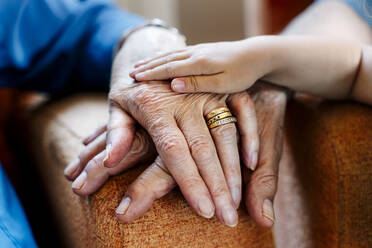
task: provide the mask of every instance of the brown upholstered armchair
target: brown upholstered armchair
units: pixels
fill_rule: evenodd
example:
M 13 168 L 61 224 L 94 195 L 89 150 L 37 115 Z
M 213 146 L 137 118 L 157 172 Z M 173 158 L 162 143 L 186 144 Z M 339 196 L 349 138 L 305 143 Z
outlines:
M 130 182 L 143 170 L 144 165 L 112 178 L 95 194 L 90 197 L 82 198 L 73 194 L 69 184 L 63 176 L 63 168 L 82 150 L 81 138 L 93 131 L 97 125 L 104 123 L 107 117 L 105 96 L 84 94 L 75 96 L 48 104 L 37 111 L 31 121 L 31 147 L 49 197 L 54 214 L 67 247 L 274 247 L 274 240 L 277 247 L 370 247 L 372 240 L 371 236 L 372 168 L 372 108 L 357 104 L 345 102 L 316 102 L 298 99 L 289 104 L 285 128 L 285 153 L 280 165 L 279 189 L 275 203 L 277 221 L 274 228 L 274 239 L 270 230 L 259 229 L 250 219 L 243 206 L 239 212 L 240 222 L 236 228 L 223 227 L 216 219 L 204 220 L 193 213 L 177 190 L 155 203 L 151 210 L 143 217 L 130 224 L 120 224 L 115 217 L 115 209 Z

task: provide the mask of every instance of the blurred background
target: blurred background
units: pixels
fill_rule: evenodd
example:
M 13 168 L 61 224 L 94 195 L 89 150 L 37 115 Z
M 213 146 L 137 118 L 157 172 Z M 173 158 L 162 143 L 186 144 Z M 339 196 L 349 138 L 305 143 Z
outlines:
M 134 0 L 118 0 L 118 3 L 123 7 L 133 12 L 148 18 L 159 18 L 180 29 L 186 35 L 189 44 L 218 41 L 236 40 L 251 36 L 278 32 L 297 14 L 308 6 L 313 1 L 307 0 L 203 0 Z
M 176 27 L 187 37 L 188 44 L 195 44 L 205 42 L 210 42 L 242 39 L 246 37 L 265 34 L 272 34 L 280 32 L 290 21 L 295 16 L 306 8 L 313 0 L 195 0 L 116 0 L 121 7 L 145 17 L 149 19 L 155 18 L 159 18 Z M 5 169 L 14 182 L 18 180 L 18 172 L 14 169 L 15 159 L 14 153 L 9 146 L 9 139 L 12 140 L 12 133 L 10 130 L 14 127 L 13 122 L 20 123 L 19 120 L 27 110 L 36 106 L 45 99 L 43 95 L 26 92 L 21 92 L 15 89 L 0 89 L 0 159 Z

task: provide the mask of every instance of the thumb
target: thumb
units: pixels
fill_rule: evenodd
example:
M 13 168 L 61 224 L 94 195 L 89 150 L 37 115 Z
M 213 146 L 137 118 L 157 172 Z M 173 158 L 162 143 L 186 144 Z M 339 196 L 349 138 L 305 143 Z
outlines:
M 246 197 L 245 202 L 249 213 L 253 220 L 259 225 L 263 227 L 270 227 L 274 224 L 275 220 L 275 215 L 274 211 L 273 202 L 276 192 L 277 188 L 277 170 L 272 170 L 269 168 L 264 168 L 259 166 L 253 173 L 246 168 L 244 168 L 246 174 L 251 174 L 248 178 L 248 182 L 246 186 Z M 275 165 L 270 165 L 273 167 Z
M 123 110 L 119 107 L 112 103 L 110 105 L 109 121 L 107 125 L 106 150 L 106 156 L 103 162 L 104 166 L 109 168 L 114 167 L 123 159 L 130 149 L 132 145 L 134 138 L 135 127 L 134 126 L 134 120 Z
M 266 120 L 266 127 L 260 127 L 264 130 L 260 136 L 261 141 L 260 144 L 260 153 L 258 158 L 258 162 L 256 170 L 252 172 L 248 180 L 246 190 L 246 204 L 248 211 L 257 224 L 264 227 L 271 227 L 275 221 L 275 217 L 273 203 L 277 189 L 278 177 L 278 170 L 279 164 L 282 154 L 282 131 L 280 127 L 282 125 L 275 125 L 271 126 Z M 259 126 L 263 122 L 258 122 Z
M 194 76 L 190 76 L 178 78 L 173 79 L 171 83 L 171 87 L 173 91 L 180 93 L 206 92 L 215 93 L 230 93 L 234 91 L 234 89 L 230 89 L 231 85 L 233 85 L 226 81 L 228 80 L 224 80 L 224 74 L 220 73 L 218 74 L 210 75 Z

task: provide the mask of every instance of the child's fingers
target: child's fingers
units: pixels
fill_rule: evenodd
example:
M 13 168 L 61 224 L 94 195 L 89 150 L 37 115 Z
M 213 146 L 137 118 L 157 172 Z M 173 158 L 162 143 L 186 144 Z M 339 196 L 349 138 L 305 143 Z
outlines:
M 133 66 L 136 68 L 137 68 L 152 61 L 160 58 L 163 57 L 176 53 L 183 52 L 186 50 L 184 49 L 178 49 L 180 50 L 169 51 L 171 52 L 162 53 L 157 56 L 154 56 L 154 57 L 139 61 Z
M 193 76 L 189 76 L 180 78 L 175 78 L 171 83 L 171 87 L 173 91 L 180 93 L 206 92 L 215 93 L 228 93 L 237 92 L 229 85 L 233 85 L 233 83 L 226 80 L 223 73 L 219 73 L 211 75 Z
M 180 52 L 178 53 L 173 53 L 166 56 L 161 57 L 153 60 L 143 65 L 138 67 L 130 73 L 130 75 L 132 78 L 136 78 L 136 75 L 145 71 L 147 71 L 155 68 L 170 62 L 184 60 L 189 58 L 190 56 L 188 53 L 184 52 Z
M 167 63 L 164 64 L 149 70 L 136 74 L 135 75 L 135 79 L 138 81 L 164 80 L 172 78 L 179 77 L 187 76 L 197 74 L 197 64 L 195 64 L 191 59 L 187 59 L 185 60 L 175 61 Z

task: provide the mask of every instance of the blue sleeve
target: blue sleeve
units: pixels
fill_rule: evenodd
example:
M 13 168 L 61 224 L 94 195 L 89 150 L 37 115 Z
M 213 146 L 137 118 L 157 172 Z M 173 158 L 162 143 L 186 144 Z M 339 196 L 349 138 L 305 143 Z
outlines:
M 14 87 L 25 89 L 55 92 L 72 85 L 75 89 L 82 88 L 107 88 L 109 79 L 113 53 L 113 49 L 123 33 L 127 30 L 144 22 L 143 18 L 129 13 L 119 8 L 109 0 L 0 0 L 0 87 Z

